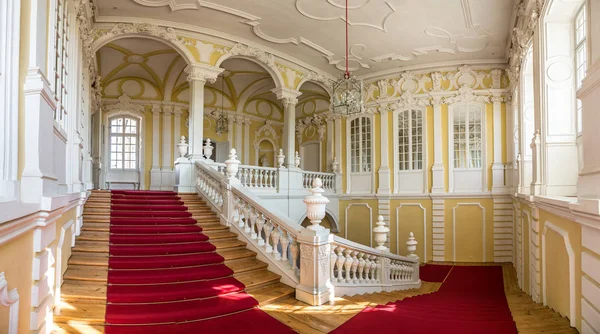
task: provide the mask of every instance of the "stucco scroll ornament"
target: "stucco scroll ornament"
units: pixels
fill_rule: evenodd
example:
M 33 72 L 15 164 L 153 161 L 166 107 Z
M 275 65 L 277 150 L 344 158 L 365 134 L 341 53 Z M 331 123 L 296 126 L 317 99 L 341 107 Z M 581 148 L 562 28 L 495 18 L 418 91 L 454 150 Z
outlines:
M 414 96 L 412 92 L 406 91 L 402 93 L 399 101 L 395 102 L 391 107 L 392 110 L 395 110 L 403 108 L 420 107 L 425 107 L 431 105 L 430 99 L 419 99 Z
M 388 81 L 384 79 L 377 81 L 377 85 L 379 89 L 379 98 L 385 98 L 389 96 L 388 91 L 388 87 L 389 89 L 390 85 Z
M 330 259 L 329 259 L 331 251 L 330 252 L 330 247 L 329 243 L 324 245 L 320 246 L 318 250 L 318 257 L 319 265 L 321 269 L 321 274 L 322 276 L 326 276 L 329 271 L 330 273 Z
M 245 44 L 237 43 L 229 50 L 227 54 L 231 56 L 235 56 L 237 55 L 242 56 L 246 56 L 254 58 L 265 64 L 273 69 L 277 72 L 277 68 L 275 64 L 275 59 L 273 55 L 256 48 L 251 47 Z
M 304 74 L 299 74 L 300 78 L 308 81 L 312 81 L 322 83 L 325 87 L 329 95 L 330 94 L 331 96 L 331 88 L 333 85 L 334 81 L 327 77 L 314 71 L 309 71 L 308 73 Z
M 111 30 L 107 32 L 99 32 L 96 34 L 94 34 L 96 38 L 102 37 L 104 35 L 114 36 L 119 35 L 136 33 L 154 36 L 167 40 L 174 43 L 181 44 L 181 42 L 176 35 L 175 30 L 171 27 L 162 27 L 155 25 L 147 23 L 117 23 Z
M 144 107 L 141 105 L 131 102 L 131 98 L 126 94 L 122 94 L 118 99 L 118 102 L 114 104 L 106 105 L 105 108 L 107 111 L 116 110 L 127 110 L 131 111 L 144 112 Z
M 446 97 L 444 100 L 445 104 L 463 103 L 467 103 L 472 101 L 486 103 L 490 103 L 490 97 L 488 96 L 475 95 L 472 88 L 467 85 L 463 85 L 458 89 L 457 95 L 450 97 Z
M 435 72 L 431 74 L 431 75 L 433 83 L 433 90 L 434 92 L 438 92 L 442 91 L 442 80 L 446 79 L 442 72 Z

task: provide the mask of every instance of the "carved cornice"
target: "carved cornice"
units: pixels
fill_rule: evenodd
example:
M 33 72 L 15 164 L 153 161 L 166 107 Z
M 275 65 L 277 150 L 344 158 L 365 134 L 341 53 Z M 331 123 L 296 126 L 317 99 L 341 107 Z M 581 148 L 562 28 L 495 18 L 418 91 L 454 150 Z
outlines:
M 185 68 L 185 72 L 188 74 L 187 79 L 188 82 L 197 81 L 209 82 L 211 84 L 216 82 L 216 80 L 220 73 L 224 71 L 224 69 L 202 64 L 197 64 L 193 65 L 190 65 Z
M 448 97 L 444 98 L 444 103 L 448 105 L 456 103 L 467 103 L 473 101 L 484 103 L 490 103 L 490 96 L 479 95 L 475 95 L 472 88 L 466 85 L 462 85 L 455 96 Z

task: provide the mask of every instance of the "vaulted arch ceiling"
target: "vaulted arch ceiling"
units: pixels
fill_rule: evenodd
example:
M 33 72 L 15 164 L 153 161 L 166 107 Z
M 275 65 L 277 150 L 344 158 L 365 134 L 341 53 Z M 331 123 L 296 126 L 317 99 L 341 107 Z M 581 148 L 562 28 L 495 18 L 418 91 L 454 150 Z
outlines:
M 439 62 L 504 62 L 511 17 L 516 0 L 349 0 L 350 10 L 350 66 L 360 74 L 365 74 Z M 219 36 L 235 36 L 241 40 L 257 43 L 294 57 L 332 74 L 337 74 L 344 65 L 344 0 L 293 0 L 283 1 L 261 0 L 248 1 L 232 0 L 211 0 L 207 1 L 191 0 L 96 0 L 99 17 L 111 20 L 140 17 L 146 19 L 168 21 L 175 25 L 190 27 Z

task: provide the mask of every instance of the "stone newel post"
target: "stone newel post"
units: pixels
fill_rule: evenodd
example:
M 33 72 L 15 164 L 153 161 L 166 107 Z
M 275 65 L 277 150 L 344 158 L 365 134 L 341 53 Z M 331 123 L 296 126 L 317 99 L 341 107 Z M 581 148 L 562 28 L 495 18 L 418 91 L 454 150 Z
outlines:
M 189 146 L 186 142 L 185 136 L 181 136 L 180 141 L 179 145 L 178 143 L 177 145 L 179 152 L 180 157 L 185 157 L 188 151 L 188 146 Z
M 320 224 L 322 220 L 325 216 L 325 212 L 326 206 L 329 202 L 328 198 L 325 197 L 321 194 L 325 191 L 321 188 L 322 186 L 322 180 L 319 178 L 314 178 L 312 185 L 313 188 L 311 189 L 312 195 L 307 196 L 303 201 L 307 206 L 307 216 L 310 220 L 311 226 L 307 227 L 309 229 L 315 231 L 319 231 L 325 229 Z
M 212 145 L 211 144 L 211 139 L 209 138 L 207 138 L 204 146 L 203 147 L 203 154 L 206 160 L 209 161 L 213 161 L 209 158 L 212 156 L 213 149 L 214 149 Z
M 406 243 L 407 249 L 409 253 L 408 257 L 419 257 L 415 254 L 417 246 L 418 243 L 415 238 L 413 232 L 411 232 L 410 231 L 408 240 Z
M 230 149 L 229 159 L 224 162 L 226 165 L 226 174 L 230 182 L 236 180 L 236 176 L 239 168 L 240 162 L 237 158 L 236 151 L 235 149 Z
M 377 245 L 376 249 L 385 251 L 389 250 L 388 248 L 384 246 L 387 240 L 387 233 L 390 231 L 389 228 L 385 227 L 385 223 L 383 220 L 383 216 L 379 215 L 378 220 L 376 224 L 377 226 L 373 229 L 375 242 L 376 242 L 378 246 Z
M 330 202 L 326 197 L 322 196 L 323 189 L 321 189 L 322 181 L 318 178 L 313 181 L 312 195 L 305 197 L 304 201 L 307 206 L 307 216 L 311 222 L 311 226 L 305 229 L 302 229 L 298 235 L 297 240 L 300 245 L 300 283 L 296 289 L 296 299 L 312 305 L 321 305 L 333 299 L 333 287 L 330 281 L 331 267 L 330 256 L 331 252 L 330 248 L 330 244 L 333 240 L 333 235 L 330 234 L 330 230 L 326 229 L 319 225 L 321 221 L 325 216 L 325 212 L 326 204 Z
M 283 153 L 283 149 L 279 149 L 279 154 L 278 152 L 277 158 L 278 168 L 284 168 L 283 165 L 285 161 L 285 155 Z

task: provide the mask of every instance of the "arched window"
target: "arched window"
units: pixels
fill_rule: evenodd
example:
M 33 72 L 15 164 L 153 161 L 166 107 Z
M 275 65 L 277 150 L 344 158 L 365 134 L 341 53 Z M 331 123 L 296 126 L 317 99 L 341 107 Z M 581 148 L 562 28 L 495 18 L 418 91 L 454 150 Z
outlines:
M 116 117 L 110 119 L 110 132 L 109 136 L 110 144 L 110 168 L 118 170 L 134 170 L 138 168 L 139 123 L 137 119 L 126 117 Z
M 398 151 L 398 170 L 423 170 L 423 112 L 420 110 L 406 110 L 398 113 L 397 117 L 398 125 L 397 129 Z
M 371 136 L 371 119 L 367 117 L 360 117 L 350 121 L 350 146 L 351 168 L 351 173 L 356 173 L 371 172 L 372 141 Z
M 480 105 L 462 104 L 454 108 L 452 116 L 453 157 L 453 165 L 455 169 L 478 169 L 482 168 L 482 155 L 483 151 L 482 138 L 483 114 L 483 109 Z

